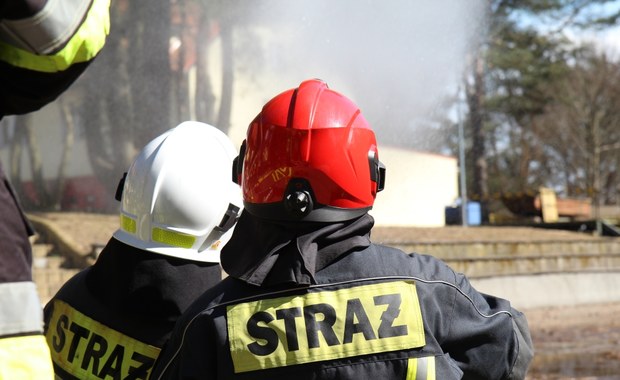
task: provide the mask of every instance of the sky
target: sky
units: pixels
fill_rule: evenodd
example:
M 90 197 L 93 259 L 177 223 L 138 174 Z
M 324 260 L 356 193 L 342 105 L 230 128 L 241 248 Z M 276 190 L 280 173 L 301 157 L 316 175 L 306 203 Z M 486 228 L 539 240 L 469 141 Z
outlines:
M 604 31 L 585 33 L 580 39 L 587 42 L 591 42 L 595 44 L 601 51 L 605 51 L 613 58 L 620 59 L 620 26 L 616 26 L 618 27 L 611 28 Z

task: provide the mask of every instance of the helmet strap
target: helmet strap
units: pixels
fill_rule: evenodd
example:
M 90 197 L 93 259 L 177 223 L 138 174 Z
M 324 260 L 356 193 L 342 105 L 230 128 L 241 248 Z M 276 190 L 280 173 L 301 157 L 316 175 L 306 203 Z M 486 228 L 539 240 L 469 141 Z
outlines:
M 229 202 L 228 208 L 219 224 L 220 225 L 215 226 L 205 240 L 201 246 L 198 250 L 198 253 L 212 246 L 216 242 L 221 239 L 223 235 L 233 227 L 236 223 L 240 216 L 240 207 L 236 206 Z

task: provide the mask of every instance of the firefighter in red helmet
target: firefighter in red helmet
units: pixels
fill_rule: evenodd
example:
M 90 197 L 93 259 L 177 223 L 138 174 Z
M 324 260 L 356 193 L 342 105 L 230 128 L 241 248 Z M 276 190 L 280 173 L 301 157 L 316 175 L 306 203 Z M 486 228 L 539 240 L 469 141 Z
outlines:
M 178 322 L 169 343 L 156 364 L 152 379 L 194 378 L 311 379 L 523 379 L 533 354 L 526 318 L 506 300 L 478 293 L 462 274 L 458 274 L 441 261 L 428 255 L 410 254 L 371 242 L 370 235 L 374 220 L 368 213 L 385 181 L 385 168 L 380 162 L 374 134 L 355 104 L 319 80 L 308 80 L 270 100 L 250 125 L 232 174 L 241 184 L 245 207 L 232 238 L 222 252 L 222 266 L 229 276 L 198 299 Z

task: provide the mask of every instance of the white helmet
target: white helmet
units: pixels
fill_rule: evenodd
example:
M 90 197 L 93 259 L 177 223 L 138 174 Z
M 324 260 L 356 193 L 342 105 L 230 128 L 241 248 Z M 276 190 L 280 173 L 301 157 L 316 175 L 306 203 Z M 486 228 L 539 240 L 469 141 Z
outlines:
M 159 136 L 146 145 L 130 167 L 119 187 L 116 198 L 121 200 L 121 227 L 112 235 L 117 239 L 136 248 L 189 260 L 205 262 L 219 262 L 220 249 L 231 238 L 233 227 L 243 207 L 240 187 L 232 181 L 232 161 L 237 155 L 233 144 L 224 133 L 212 126 L 204 123 L 190 121 L 182 123 Z

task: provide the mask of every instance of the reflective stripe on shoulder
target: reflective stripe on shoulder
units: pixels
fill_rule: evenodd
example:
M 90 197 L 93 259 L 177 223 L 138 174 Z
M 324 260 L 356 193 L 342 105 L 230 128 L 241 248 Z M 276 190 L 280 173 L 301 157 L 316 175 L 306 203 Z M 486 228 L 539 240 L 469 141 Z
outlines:
M 109 376 L 113 378 L 148 378 L 154 363 L 160 352 L 160 348 L 149 345 L 106 326 L 88 317 L 61 300 L 54 299 L 52 305 L 52 312 L 48 325 L 46 336 L 54 364 L 77 378 L 105 378 Z
M 395 281 L 365 285 L 330 291 L 326 290 L 304 294 L 255 301 L 227 306 L 228 335 L 230 343 L 230 350 L 236 373 L 306 363 L 421 347 L 425 345 L 424 326 L 414 281 Z
M 15 335 L 15 334 L 35 332 L 42 333 L 43 329 L 43 314 L 41 305 L 34 282 L 26 281 L 24 282 L 17 282 L 0 284 L 0 300 L 2 300 L 0 310 L 0 336 Z
M 0 19 L 0 40 L 29 52 L 41 55 L 49 54 L 58 49 L 68 42 L 79 26 L 90 5 L 91 0 L 48 0 L 45 5 L 38 13 L 31 17 L 16 20 Z
M 46 341 L 42 335 L 34 336 L 23 336 L 0 339 L 0 379 L 52 379 L 54 373 L 49 350 Z
M 110 27 L 109 12 L 110 0 L 93 0 L 91 5 L 89 1 L 81 0 L 72 0 L 71 5 L 64 6 L 60 0 L 50 0 L 40 13 L 31 18 L 20 20 L 3 20 L 0 24 L 0 59 L 14 66 L 30 70 L 50 73 L 65 70 L 73 64 L 88 61 L 95 57 L 104 45 Z
M 413 358 L 409 358 L 408 361 L 407 373 L 406 380 L 436 380 L 435 357 L 429 356 L 430 357 Z

